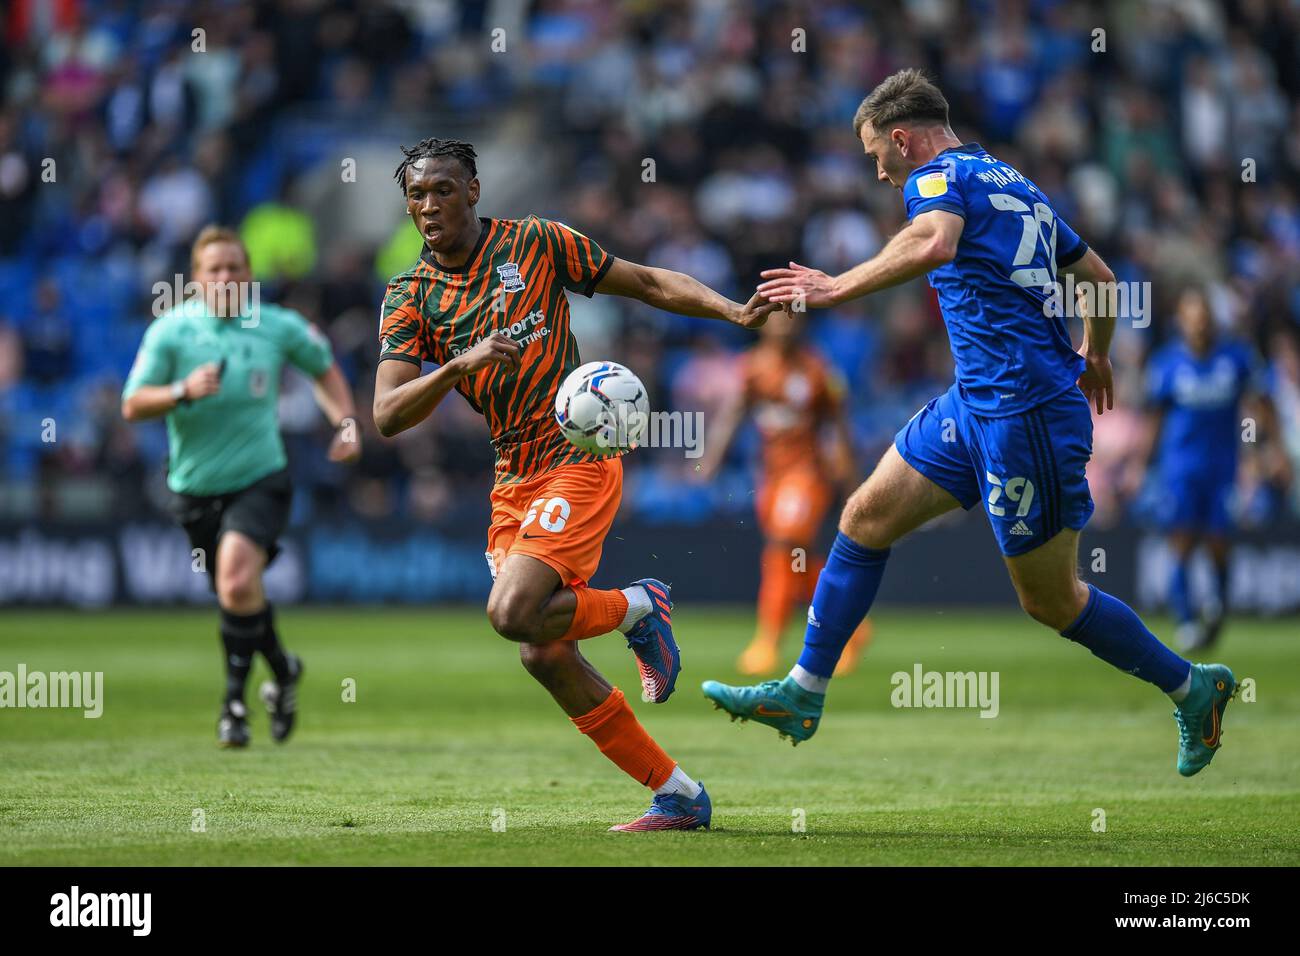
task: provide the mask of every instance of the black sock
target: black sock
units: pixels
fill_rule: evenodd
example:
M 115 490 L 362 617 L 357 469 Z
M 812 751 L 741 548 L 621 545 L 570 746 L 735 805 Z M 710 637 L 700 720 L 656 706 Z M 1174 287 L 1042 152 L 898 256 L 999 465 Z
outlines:
M 247 615 L 237 615 L 222 608 L 220 633 L 223 645 L 226 671 L 226 683 L 225 702 L 236 700 L 243 703 L 247 679 L 264 624 L 263 612 Z
M 263 612 L 265 622 L 256 649 L 261 652 L 274 674 L 278 683 L 285 683 L 291 675 L 289 663 L 283 648 L 280 643 L 275 627 L 272 606 L 268 603 Z

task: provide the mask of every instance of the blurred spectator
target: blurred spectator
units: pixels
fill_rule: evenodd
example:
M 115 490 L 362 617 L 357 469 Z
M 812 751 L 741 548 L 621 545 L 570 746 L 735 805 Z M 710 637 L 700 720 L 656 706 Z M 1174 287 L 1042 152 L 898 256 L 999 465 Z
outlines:
M 51 278 L 40 281 L 37 293 L 35 313 L 24 328 L 24 369 L 29 379 L 42 386 L 51 386 L 62 383 L 73 377 L 75 371 L 73 349 L 74 327 L 63 311 L 59 288 Z
M 280 200 L 261 203 L 248 212 L 240 227 L 240 235 L 248 251 L 254 277 L 259 280 L 272 280 L 282 278 L 300 278 L 310 273 L 314 267 L 317 253 L 314 226 L 311 217 L 291 203 L 288 196 L 290 189 L 286 182 Z

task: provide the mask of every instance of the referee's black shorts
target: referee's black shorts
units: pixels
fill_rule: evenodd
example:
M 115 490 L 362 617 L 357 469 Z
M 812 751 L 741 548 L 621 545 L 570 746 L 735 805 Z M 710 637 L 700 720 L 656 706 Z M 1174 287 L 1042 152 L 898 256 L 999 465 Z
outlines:
M 212 586 L 215 587 L 217 545 L 221 536 L 228 531 L 240 532 L 252 540 L 267 553 L 268 565 L 279 552 L 278 539 L 288 525 L 292 496 L 292 487 L 287 469 L 280 469 L 242 489 L 220 495 L 200 496 L 174 493 L 171 511 L 187 533 L 192 549 L 202 549 Z

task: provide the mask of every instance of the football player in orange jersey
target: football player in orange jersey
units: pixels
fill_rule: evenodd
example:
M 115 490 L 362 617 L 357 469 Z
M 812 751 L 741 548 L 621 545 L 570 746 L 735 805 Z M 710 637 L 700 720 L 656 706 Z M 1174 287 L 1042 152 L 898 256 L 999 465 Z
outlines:
M 723 410 L 698 474 L 704 480 L 713 480 L 739 427 L 752 413 L 761 435 L 763 476 L 756 497 L 756 509 L 765 544 L 762 557 L 756 633 L 736 664 L 740 673 L 760 676 L 777 670 L 780 638 L 795 604 L 808 601 L 825 557 L 812 555 L 815 539 L 838 486 L 851 486 L 856 473 L 851 438 L 843 406 L 843 386 L 836 371 L 802 341 L 803 314 L 795 313 L 785 319 L 764 325 L 761 341 L 740 358 L 742 386 L 734 401 Z M 863 622 L 844 649 L 835 672 L 840 675 L 853 670 L 870 637 L 870 620 Z M 828 448 L 822 444 L 823 432 L 829 430 L 832 440 Z
M 621 498 L 621 452 L 594 456 L 568 443 L 554 421 L 553 402 L 559 384 L 581 362 L 570 326 L 566 292 L 623 295 L 678 314 L 719 319 L 755 329 L 777 308 L 756 294 L 745 305 L 730 300 L 686 275 L 617 259 L 591 240 L 563 224 L 533 217 L 517 220 L 479 218 L 475 209 L 481 195 L 473 146 L 454 140 L 429 139 L 407 149 L 396 174 L 410 215 L 425 242 L 416 265 L 390 281 L 381 314 L 380 351 L 373 410 L 378 429 L 388 437 L 422 422 L 453 387 L 488 423 L 497 458 L 487 558 L 493 581 L 486 614 L 499 635 L 518 642 L 523 664 L 607 758 L 656 794 L 645 815 L 615 830 L 693 829 L 710 825 L 710 797 L 651 739 L 619 692 L 579 653 L 576 641 L 621 630 L 638 659 L 645 699 L 662 703 L 673 691 L 681 660 L 671 630 L 669 586 L 655 579 L 642 579 L 622 589 L 599 590 L 588 587 Z M 424 360 L 440 367 L 422 376 Z

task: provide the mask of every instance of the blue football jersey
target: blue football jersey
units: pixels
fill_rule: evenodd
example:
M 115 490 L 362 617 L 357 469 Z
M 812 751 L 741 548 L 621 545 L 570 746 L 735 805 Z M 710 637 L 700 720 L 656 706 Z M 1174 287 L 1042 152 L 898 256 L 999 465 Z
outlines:
M 936 290 L 956 367 L 956 382 L 961 399 L 977 414 L 996 417 L 1017 414 L 1048 401 L 1074 386 L 1086 363 L 1073 349 L 1061 308 L 1047 306 L 1059 267 L 1076 263 L 1089 248 L 1055 212 L 1046 196 L 1018 171 L 987 153 L 979 144 L 972 143 L 946 149 L 910 175 L 903 190 L 908 219 L 932 210 L 945 210 L 966 220 L 954 260 L 928 273 L 929 284 Z
M 1262 369 L 1252 349 L 1241 342 L 1226 338 L 1216 341 L 1205 356 L 1197 357 L 1180 338 L 1155 352 L 1148 366 L 1148 394 L 1151 402 L 1165 410 L 1158 447 L 1159 466 L 1165 474 L 1189 472 L 1235 475 L 1238 448 L 1241 440 L 1239 410 L 1243 397 L 1253 390 L 1263 390 Z

